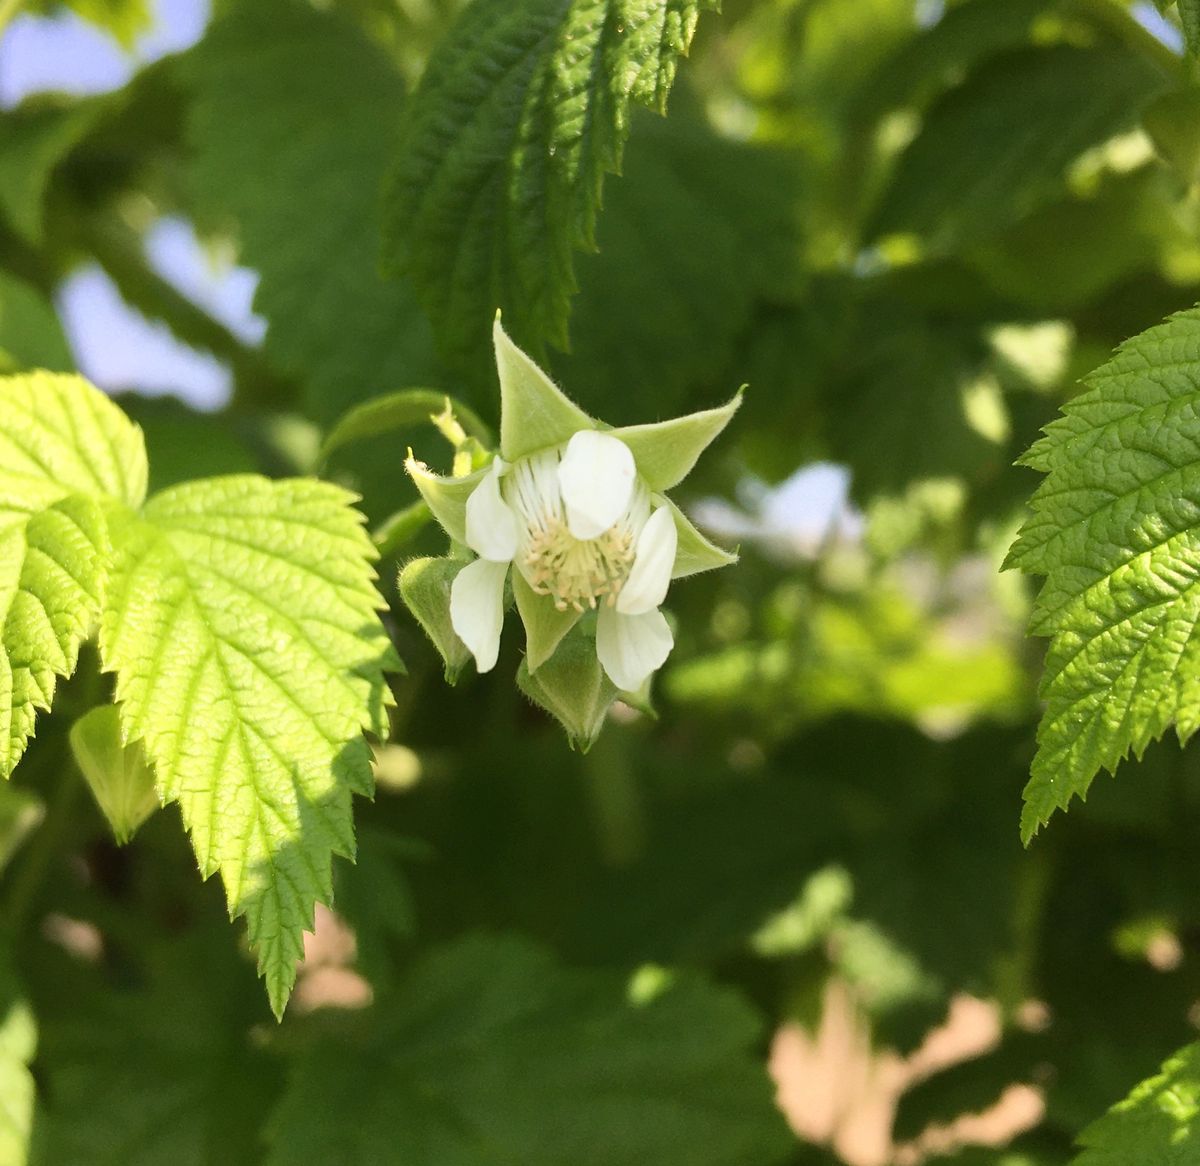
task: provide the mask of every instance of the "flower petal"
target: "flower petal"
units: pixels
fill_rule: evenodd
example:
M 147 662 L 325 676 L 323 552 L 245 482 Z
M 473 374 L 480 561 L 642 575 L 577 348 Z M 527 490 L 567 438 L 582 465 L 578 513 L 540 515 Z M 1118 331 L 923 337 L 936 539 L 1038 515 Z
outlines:
M 633 566 L 617 598 L 616 608 L 619 614 L 641 615 L 659 607 L 665 598 L 672 577 L 678 541 L 676 525 L 672 512 L 666 507 L 659 507 L 648 519 L 638 537 Z
M 480 558 L 463 567 L 454 580 L 451 588 L 450 615 L 453 629 L 475 657 L 477 669 L 481 674 L 490 671 L 496 663 L 503 620 L 504 585 L 509 565 Z
M 626 615 L 604 604 L 598 614 L 596 645 L 597 655 L 605 671 L 617 688 L 623 691 L 636 691 L 646 679 L 665 662 L 673 646 L 673 637 L 663 613 L 656 609 L 639 615 Z
M 492 464 L 491 469 L 467 499 L 465 509 L 465 532 L 467 545 L 484 559 L 499 563 L 510 563 L 516 553 L 518 542 L 518 523 L 516 514 L 502 499 L 499 487 L 499 476 L 504 464 L 497 458 Z
M 558 469 L 558 476 L 570 532 L 577 540 L 595 539 L 615 524 L 629 506 L 636 480 L 636 467 L 632 453 L 621 441 L 607 434 L 591 430 L 582 430 L 571 437 Z

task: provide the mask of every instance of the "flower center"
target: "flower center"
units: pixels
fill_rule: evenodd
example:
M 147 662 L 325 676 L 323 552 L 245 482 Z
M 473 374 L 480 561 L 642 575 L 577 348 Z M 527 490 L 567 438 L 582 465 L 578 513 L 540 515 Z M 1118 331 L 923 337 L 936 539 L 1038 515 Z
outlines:
M 515 563 L 535 593 L 551 596 L 558 610 L 596 608 L 601 601 L 613 605 L 632 568 L 637 537 L 649 514 L 648 491 L 639 481 L 626 513 L 611 527 L 593 539 L 578 539 L 570 532 L 557 472 L 562 450 L 550 448 L 516 462 L 502 481 L 502 495 L 520 517 L 519 545 Z

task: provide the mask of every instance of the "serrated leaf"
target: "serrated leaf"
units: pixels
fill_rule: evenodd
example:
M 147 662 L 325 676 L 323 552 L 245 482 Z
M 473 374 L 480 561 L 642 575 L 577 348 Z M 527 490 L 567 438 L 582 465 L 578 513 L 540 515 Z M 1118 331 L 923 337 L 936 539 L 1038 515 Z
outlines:
M 746 371 L 733 362 L 736 343 L 749 327 L 759 304 L 791 298 L 800 279 L 796 207 L 802 187 L 791 154 L 722 138 L 683 102 L 681 92 L 669 118 L 635 116 L 621 176 L 606 185 L 603 215 L 596 228 L 597 252 L 579 257 L 579 293 L 572 306 L 570 354 L 553 359 L 554 373 L 577 400 L 596 416 L 653 419 L 694 408 L 697 400 L 715 400 L 729 389 L 713 386 L 714 375 L 731 366 L 739 379 Z
M 382 280 L 379 269 L 382 182 L 392 154 L 405 94 L 404 80 L 385 54 L 344 18 L 292 0 L 263 0 L 238 6 L 216 22 L 187 62 L 186 75 L 196 94 L 190 113 L 191 175 L 201 214 L 207 222 L 234 219 L 245 261 L 262 275 L 254 306 L 268 321 L 266 354 L 305 382 L 310 411 L 322 423 L 332 422 L 353 404 L 411 384 L 437 384 L 429 329 L 406 280 Z
M 204 876 L 220 871 L 233 917 L 244 915 L 274 1009 L 281 1013 L 294 982 L 303 931 L 312 926 L 314 902 L 330 900 L 332 854 L 353 855 L 351 793 L 371 793 L 370 755 L 362 731 L 386 735 L 387 688 L 383 671 L 399 666 L 376 613 L 382 603 L 373 585 L 373 548 L 342 489 L 310 480 L 273 482 L 247 474 L 185 484 L 156 495 L 138 516 L 129 512 L 113 520 L 114 565 L 100 630 L 104 668 L 114 672 L 126 736 L 144 741 L 164 802 L 178 801 Z
M 1041 689 L 1047 706 L 1038 734 L 1039 746 L 1026 792 L 1021 831 L 1027 839 L 1075 795 L 1084 796 L 1098 769 L 1113 770 L 1131 750 L 1138 755 L 1173 722 L 1185 742 L 1200 725 L 1200 646 L 1193 632 L 1200 617 L 1200 535 L 1200 309 L 1191 309 L 1126 342 L 1111 361 L 1086 379 L 1090 389 L 1070 402 L 1026 456 L 1026 463 L 1048 475 L 1033 497 L 1031 514 L 1010 554 L 1010 564 L 1047 577 L 1034 610 L 1033 631 L 1051 638 Z
M 438 330 L 439 345 L 457 363 L 474 367 L 484 358 L 488 325 L 498 307 L 518 342 L 538 355 L 547 341 L 565 349 L 570 298 L 575 289 L 574 250 L 593 246 L 604 175 L 619 170 L 632 107 L 642 104 L 663 112 L 679 56 L 687 52 L 700 10 L 715 8 L 713 0 L 475 0 L 430 62 L 412 106 L 388 213 L 392 248 L 411 275 Z
M 919 133 L 901 157 L 875 224 L 877 233 L 909 232 L 922 235 L 932 249 L 949 249 L 965 241 L 976 241 L 1015 221 L 1063 190 L 1066 167 L 1087 149 L 1136 124 L 1140 106 L 1167 85 L 1166 79 L 1135 53 L 1111 49 L 1060 46 L 997 55 L 932 106 Z
M 35 288 L 6 272 L 0 271 L 0 372 L 11 373 L 34 368 L 65 372 L 73 369 L 73 362 L 64 332 L 52 304 Z
M 1083 1131 L 1078 1140 L 1083 1152 L 1073 1160 L 1072 1166 L 1190 1166 L 1200 1159 L 1200 1044 L 1191 1044 L 1182 1049 L 1167 1061 L 1159 1074 L 1142 1082 L 1123 1100 Z
M 632 1000 L 619 974 L 566 970 L 544 951 L 514 938 L 469 938 L 427 956 L 413 969 L 386 1006 L 379 1007 L 355 1040 L 336 1033 L 299 1059 L 272 1125 L 271 1166 L 307 1161 L 334 1163 L 370 1162 L 376 1166 L 633 1166 L 652 1161 L 657 1166 L 769 1166 L 789 1154 L 793 1142 L 772 1102 L 765 1073 L 746 1053 L 756 1038 L 758 1023 L 739 998 L 694 976 L 664 977 L 663 991 L 648 1000 Z
M 31 736 L 37 711 L 50 708 L 57 679 L 74 671 L 79 647 L 98 615 L 105 580 L 108 540 L 102 507 L 109 500 L 137 506 L 145 493 L 146 463 L 141 434 L 105 396 L 78 377 L 37 373 L 0 379 L 0 761 L 0 776 L 9 777 Z

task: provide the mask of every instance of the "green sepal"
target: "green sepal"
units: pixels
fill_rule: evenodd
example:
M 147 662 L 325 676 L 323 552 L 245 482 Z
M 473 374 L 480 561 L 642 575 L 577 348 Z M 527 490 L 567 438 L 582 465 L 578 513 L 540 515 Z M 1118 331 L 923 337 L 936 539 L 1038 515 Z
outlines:
M 570 607 L 559 612 L 550 596 L 536 594 L 519 571 L 514 569 L 511 574 L 513 592 L 521 619 L 525 628 L 527 644 L 525 661 L 530 671 L 536 671 L 552 656 L 562 640 L 580 619 L 582 613 Z
M 463 668 L 471 659 L 470 651 L 454 631 L 450 615 L 450 593 L 454 579 L 466 564 L 464 560 L 449 558 L 420 558 L 408 562 L 399 573 L 399 589 L 403 601 L 439 652 L 444 662 L 447 683 L 455 684 Z
M 719 548 L 705 537 L 670 499 L 655 494 L 652 499 L 654 506 L 668 506 L 675 520 L 678 539 L 676 558 L 672 576 L 673 580 L 734 564 L 738 561 L 738 555 Z
M 122 846 L 130 841 L 142 823 L 160 807 L 160 800 L 156 791 L 153 770 L 147 762 L 140 742 L 126 743 L 123 738 L 118 710 L 114 705 L 96 707 L 76 721 L 69 733 L 70 748 L 98 805 L 112 828 L 116 842 Z
M 445 477 L 437 474 L 410 455 L 405 463 L 405 467 L 434 516 L 454 541 L 466 544 L 466 502 L 491 467 L 485 467 L 463 477 Z
M 567 442 L 575 432 L 598 428 L 597 423 L 564 395 L 541 368 L 507 336 L 497 315 L 493 333 L 501 400 L 500 452 L 506 460 L 512 462 L 542 449 Z
M 610 434 L 626 444 L 633 453 L 639 474 L 652 491 L 662 492 L 673 488 L 691 472 L 702 453 L 726 427 L 742 403 L 744 386 L 726 405 L 661 422 L 614 429 Z
M 597 658 L 594 639 L 577 625 L 562 641 L 553 655 L 533 673 L 523 659 L 517 674 L 517 685 L 527 697 L 554 717 L 566 731 L 572 746 L 586 753 L 602 730 L 608 711 L 618 696 L 618 690 L 603 670 Z

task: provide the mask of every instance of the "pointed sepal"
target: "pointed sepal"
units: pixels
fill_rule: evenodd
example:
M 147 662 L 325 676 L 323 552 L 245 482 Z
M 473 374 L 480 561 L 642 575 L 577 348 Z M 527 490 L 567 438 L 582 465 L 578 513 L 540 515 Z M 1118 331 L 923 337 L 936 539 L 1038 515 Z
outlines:
M 553 654 L 563 639 L 580 619 L 581 613 L 570 607 L 563 611 L 557 609 L 551 597 L 537 594 L 517 569 L 512 574 L 512 585 L 517 608 L 526 632 L 526 664 L 531 672 L 537 671 Z
M 120 845 L 128 843 L 141 825 L 160 805 L 152 768 L 147 762 L 140 742 L 126 743 L 123 739 L 118 710 L 114 705 L 96 707 L 76 721 L 69 733 L 70 748 L 98 805 L 112 828 L 116 842 Z
M 501 399 L 500 453 L 507 461 L 512 462 L 545 448 L 565 443 L 578 431 L 597 429 L 597 423 L 565 396 L 538 365 L 507 336 L 497 315 L 493 332 Z
M 436 474 L 410 454 L 405 463 L 406 470 L 437 520 L 455 542 L 466 544 L 466 504 L 472 493 L 490 471 L 489 466 L 462 477 L 447 477 Z
M 446 680 L 454 685 L 463 668 L 471 659 L 470 651 L 453 629 L 450 612 L 451 589 L 456 576 L 467 565 L 465 561 L 449 558 L 419 558 L 411 561 L 404 566 L 399 575 L 399 587 L 401 598 L 443 658 Z
M 718 568 L 735 564 L 738 560 L 738 555 L 724 550 L 708 540 L 675 504 L 665 497 L 655 496 L 653 500 L 655 506 L 667 506 L 671 510 L 675 523 L 678 541 L 672 579 L 675 580 Z
M 618 691 L 598 662 L 594 640 L 578 624 L 562 641 L 552 657 L 533 673 L 523 660 L 517 674 L 517 684 L 526 696 L 553 716 L 565 728 L 572 745 L 586 752 L 598 737 L 603 727 L 608 711 L 618 696 Z
M 663 492 L 674 487 L 689 474 L 704 451 L 726 427 L 742 403 L 743 390 L 739 389 L 738 393 L 724 406 L 656 423 L 619 428 L 610 431 L 611 435 L 621 440 L 632 452 L 640 475 L 652 491 Z

